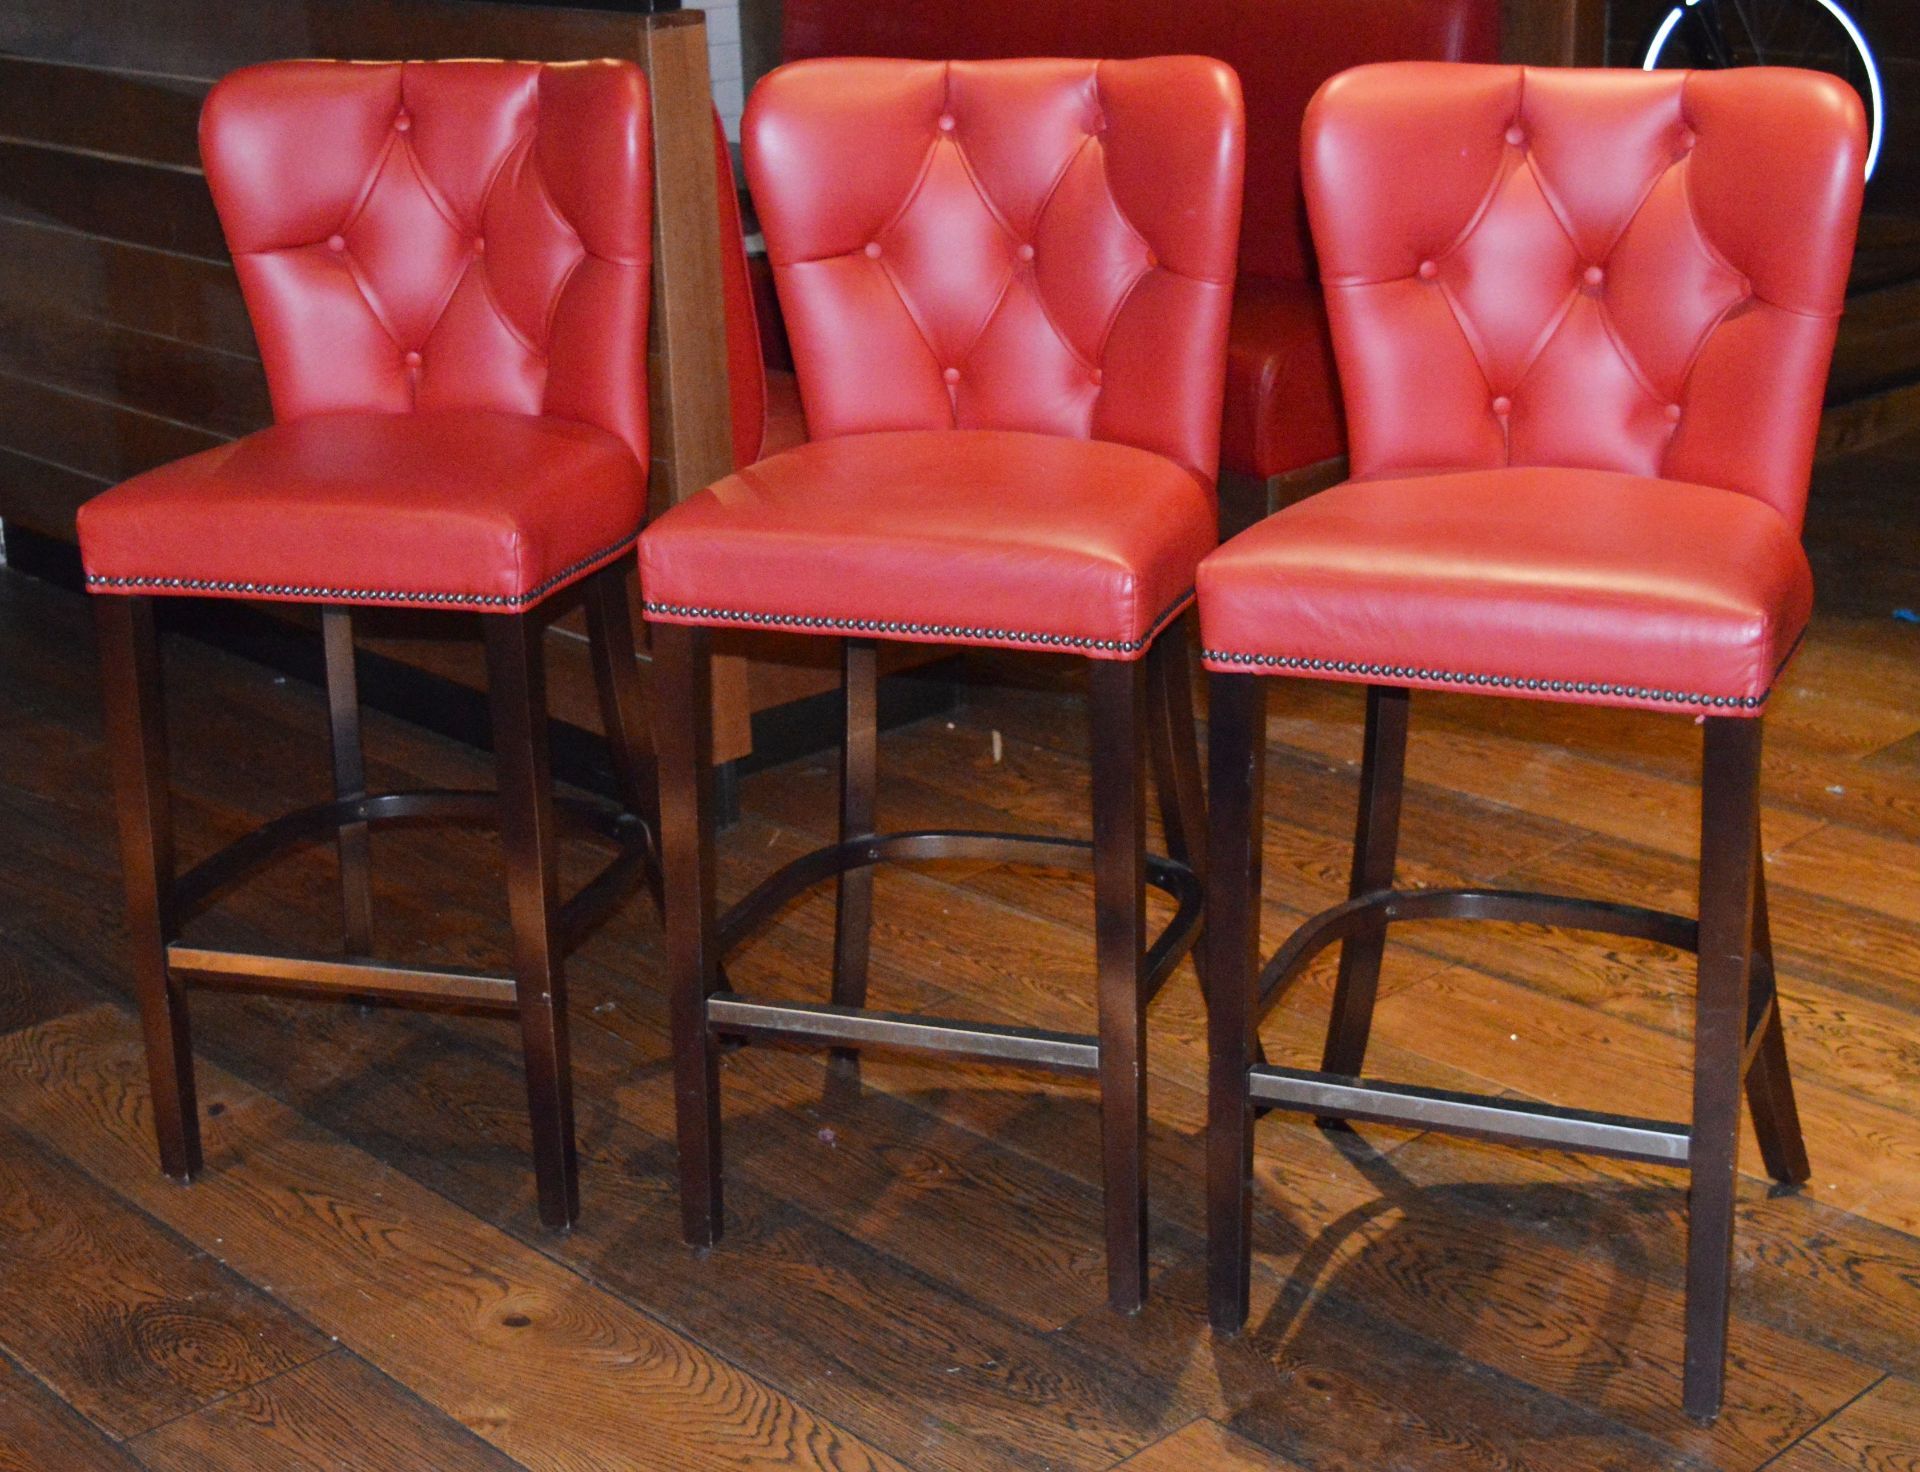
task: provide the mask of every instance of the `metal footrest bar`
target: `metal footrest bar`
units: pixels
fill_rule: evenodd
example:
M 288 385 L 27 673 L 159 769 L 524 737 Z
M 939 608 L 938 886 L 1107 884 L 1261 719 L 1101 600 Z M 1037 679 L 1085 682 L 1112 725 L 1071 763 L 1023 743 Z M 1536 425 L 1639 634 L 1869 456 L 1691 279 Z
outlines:
M 1667 1165 L 1688 1164 L 1691 1130 L 1684 1124 L 1570 1109 L 1488 1095 L 1462 1093 L 1263 1065 L 1248 1070 L 1248 1095 L 1254 1103 L 1319 1115 L 1416 1127 L 1518 1144 L 1539 1145 Z
M 204 908 L 221 891 L 286 850 L 307 843 L 332 840 L 340 828 L 349 824 L 425 820 L 498 824 L 498 796 L 492 791 L 436 789 L 380 794 L 358 798 L 320 802 L 269 821 L 196 864 L 176 881 L 173 901 L 182 920 Z M 652 846 L 644 823 L 608 801 L 561 795 L 553 799 L 557 812 L 626 848 L 640 839 Z
M 1098 1040 L 1088 1035 L 1018 1029 L 991 1024 L 912 1014 L 896 1014 L 830 1004 L 764 1002 L 724 992 L 709 997 L 706 1006 L 709 1027 L 716 1033 L 843 1047 L 870 1046 L 1092 1075 L 1099 1071 Z
M 1093 867 L 1091 841 L 1051 836 L 956 830 L 915 830 L 859 838 L 815 849 L 776 870 L 719 918 L 715 927 L 716 946 L 722 957 L 732 952 L 792 899 L 816 884 L 850 869 L 890 861 L 974 860 L 999 863 L 1028 863 L 1056 869 L 1088 871 Z M 1200 925 L 1203 896 L 1202 886 L 1187 865 L 1161 856 L 1146 856 L 1145 881 L 1176 900 L 1177 912 L 1146 952 L 1143 963 L 1150 998 L 1191 945 Z
M 166 947 L 168 971 L 177 978 L 255 991 L 317 993 L 345 996 L 380 996 L 413 1003 L 438 1003 L 512 1012 L 518 1007 L 513 978 L 426 966 L 405 967 L 370 961 L 352 961 L 279 954 L 235 952 L 184 946 L 176 943 Z
M 1301 924 L 1261 969 L 1256 1015 L 1264 1017 L 1319 952 L 1336 943 L 1396 921 L 1446 919 L 1489 920 L 1532 924 L 1641 938 L 1690 952 L 1698 950 L 1698 922 L 1690 917 L 1642 907 L 1534 892 L 1460 888 L 1453 889 L 1379 890 L 1360 895 L 1317 914 Z

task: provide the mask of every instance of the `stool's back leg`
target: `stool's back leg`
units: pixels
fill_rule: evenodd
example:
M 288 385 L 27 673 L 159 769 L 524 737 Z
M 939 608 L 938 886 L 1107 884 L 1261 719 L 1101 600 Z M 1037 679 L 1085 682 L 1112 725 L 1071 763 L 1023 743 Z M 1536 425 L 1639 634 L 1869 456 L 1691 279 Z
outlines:
M 877 783 L 877 647 L 873 640 L 849 639 L 842 642 L 844 724 L 839 783 L 839 838 L 843 843 L 875 832 Z M 869 865 L 843 871 L 837 878 L 832 1001 L 840 1006 L 864 1007 L 867 993 L 874 875 Z M 836 1077 L 850 1084 L 858 1080 L 858 1051 L 836 1048 L 829 1063 Z
M 522 1031 L 541 1221 L 551 1227 L 571 1226 L 578 1218 L 579 1204 L 564 976 L 553 924 L 557 906 L 557 848 L 548 744 L 543 625 L 526 615 L 489 615 L 484 618 L 503 836 L 507 862 L 519 1018 Z
M 164 1172 L 178 1179 L 198 1174 L 202 1161 L 186 988 L 169 976 L 165 950 L 177 931 L 173 895 L 175 876 L 164 701 L 152 603 L 147 597 L 95 595 L 107 740 L 114 781 L 135 987 L 141 1013 L 158 1148 Z
M 344 801 L 367 796 L 351 612 L 346 606 L 327 605 L 321 611 L 330 722 L 331 748 L 335 797 Z M 349 955 L 370 956 L 373 949 L 373 929 L 369 824 L 358 822 L 340 825 L 337 842 L 341 887 L 345 949 Z
M 1152 765 L 1169 857 L 1189 865 L 1204 887 L 1207 877 L 1208 830 L 1207 805 L 1202 782 L 1193 702 L 1187 624 L 1183 619 L 1165 629 L 1148 652 Z M 1208 953 L 1204 925 L 1191 954 L 1203 999 L 1211 1008 Z M 1252 1043 L 1254 1061 L 1265 1064 L 1267 1058 L 1256 1030 Z
M 585 590 L 589 643 L 597 695 L 621 806 L 645 823 L 658 840 L 658 805 L 656 781 L 625 575 L 633 560 L 627 557 L 589 577 Z
M 1180 619 L 1163 630 L 1147 653 L 1149 691 L 1150 755 L 1168 857 L 1188 865 L 1204 884 L 1206 873 L 1206 813 L 1194 717 L 1186 621 Z M 1196 949 L 1196 966 L 1204 967 L 1204 959 Z
M 1769 1175 L 1783 1184 L 1803 1184 L 1811 1174 L 1788 1065 L 1770 936 L 1764 859 L 1757 853 L 1754 862 L 1755 882 L 1752 973 L 1749 1013 L 1763 1002 L 1771 1002 L 1759 1045 L 1750 1063 L 1745 1085 L 1755 1131 Z
M 1374 686 L 1368 687 L 1360 797 L 1349 890 L 1349 898 L 1391 886 L 1395 869 L 1408 723 L 1409 691 L 1404 687 Z M 1359 1075 L 1364 1062 L 1386 938 L 1384 923 L 1343 942 L 1322 1070 L 1334 1074 Z
M 1093 660 L 1089 662 L 1099 1053 L 1109 1303 L 1123 1313 L 1138 1310 L 1146 1292 L 1147 1199 L 1146 1176 L 1146 1041 L 1142 962 L 1145 937 L 1145 788 L 1146 684 L 1142 662 Z

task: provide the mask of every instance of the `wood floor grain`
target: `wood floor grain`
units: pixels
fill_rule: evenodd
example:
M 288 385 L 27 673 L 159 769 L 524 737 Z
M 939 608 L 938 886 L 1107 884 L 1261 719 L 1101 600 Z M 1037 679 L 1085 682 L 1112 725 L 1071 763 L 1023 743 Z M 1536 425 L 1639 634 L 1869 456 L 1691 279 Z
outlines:
M 1803 1192 L 1774 1191 L 1744 1144 L 1727 1412 L 1709 1429 L 1678 1413 L 1685 1200 L 1674 1172 L 1373 1127 L 1336 1133 L 1275 1115 L 1257 1131 L 1254 1312 L 1246 1334 L 1215 1339 L 1204 1316 L 1204 1007 L 1188 966 L 1154 1004 L 1150 1032 L 1153 1298 L 1134 1319 L 1104 1307 L 1097 1107 L 1086 1082 L 874 1054 L 857 1093 L 830 1090 L 818 1055 L 752 1047 L 724 1060 L 729 1233 L 705 1254 L 679 1243 L 661 932 L 647 903 L 625 907 L 569 960 L 585 1217 L 567 1236 L 537 1224 L 516 1030 L 489 1020 L 203 992 L 193 999 L 209 1168 L 186 1189 L 158 1176 L 118 921 L 118 883 L 84 600 L 0 571 L 0 1304 L 0 1472 L 662 1468 L 1130 1472 L 1920 1472 L 1920 631 L 1879 606 L 1909 585 L 1920 497 L 1889 507 L 1869 546 L 1858 505 L 1823 522 L 1816 491 L 1813 556 L 1841 593 L 1818 618 L 1769 715 L 1764 826 L 1785 1022 L 1816 1174 Z M 1685 910 L 1693 904 L 1699 730 L 1686 719 L 1425 694 L 1415 701 L 1402 877 L 1416 884 L 1528 884 Z M 1691 963 L 1646 943 L 1442 922 L 1395 933 L 1368 1070 L 1384 1076 L 1643 1112 L 1685 1112 Z M 1023 867 L 952 863 L 877 875 L 873 1004 L 1081 1030 L 1093 1024 L 1090 885 Z M 1074 677 L 1030 658 L 980 657 L 959 710 L 882 738 L 882 823 L 1087 831 L 1086 727 Z M 168 640 L 181 846 L 189 858 L 326 789 L 326 713 L 317 692 L 204 648 Z M 1272 702 L 1265 943 L 1344 892 L 1362 709 L 1357 689 L 1276 681 Z M 380 948 L 397 959 L 498 966 L 508 943 L 498 842 L 423 826 L 374 836 Z M 723 900 L 829 834 L 836 768 L 830 754 L 751 776 L 718 855 Z M 210 945 L 337 945 L 333 857 L 315 847 L 232 892 L 192 933 Z M 803 896 L 729 966 L 740 990 L 817 999 L 831 960 L 832 896 Z M 368 721 L 369 774 L 382 785 L 487 785 L 485 757 L 377 715 Z M 1332 985 L 1331 957 L 1309 971 L 1263 1029 L 1278 1062 L 1313 1063 Z M 1843 497 L 1920 467 L 1916 444 L 1828 472 Z M 574 844 L 561 867 L 577 883 L 599 851 Z

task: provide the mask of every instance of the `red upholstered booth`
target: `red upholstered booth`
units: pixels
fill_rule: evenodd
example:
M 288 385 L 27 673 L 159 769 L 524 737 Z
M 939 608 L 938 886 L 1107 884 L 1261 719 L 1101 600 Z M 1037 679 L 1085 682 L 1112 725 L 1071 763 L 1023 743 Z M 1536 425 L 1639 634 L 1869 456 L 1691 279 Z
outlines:
M 1799 541 L 1814 441 L 1860 208 L 1865 131 L 1857 94 L 1825 73 L 1762 69 L 1657 74 L 1406 63 L 1362 68 L 1330 81 L 1308 111 L 1304 148 L 1308 192 L 1352 431 L 1352 479 L 1275 515 L 1210 555 L 1198 575 L 1202 636 L 1212 693 L 1211 969 L 1213 1322 L 1230 1331 L 1246 1316 L 1251 1116 L 1257 1104 L 1400 1122 L 1687 1167 L 1690 1173 L 1685 1408 L 1710 1418 L 1722 1400 L 1741 1086 L 1769 1174 L 1788 1183 L 1808 1178 L 1775 993 L 1758 825 L 1760 715 L 1811 611 L 1811 574 Z M 1422 688 L 1698 716 L 1705 738 L 1698 919 L 1596 900 L 1478 890 L 1395 890 L 1393 879 L 1410 692 Z M 1524 920 L 1656 940 L 1698 954 L 1692 1117 L 1680 1124 L 1359 1080 L 1388 923 L 1424 918 Z M 1263 969 L 1258 962 L 1260 772 L 1265 675 L 1366 682 L 1370 689 L 1350 900 L 1304 924 Z M 1342 959 L 1321 1073 L 1270 1068 L 1253 1061 L 1254 1023 L 1321 948 L 1340 943 Z
M 787 60 L 837 55 L 942 58 L 1205 55 L 1226 61 L 1240 75 L 1247 108 L 1246 196 L 1229 348 L 1221 459 L 1222 473 L 1264 481 L 1314 467 L 1345 452 L 1345 441 L 1336 376 L 1298 181 L 1300 121 L 1308 100 L 1326 77 L 1364 62 L 1395 59 L 1496 60 L 1500 43 L 1500 0 L 1182 0 L 1176 4 L 1143 4 L 1136 0 L 925 0 L 883 5 L 864 0 L 785 0 L 782 51 Z
M 641 585 L 652 630 L 684 1222 L 689 1241 L 712 1242 L 721 1229 L 718 1037 L 738 1034 L 982 1056 L 1094 1075 L 1101 1079 L 1110 1298 L 1130 1310 L 1145 1292 L 1145 1005 L 1194 940 L 1200 893 L 1187 854 L 1200 804 L 1183 625 L 1194 569 L 1216 540 L 1213 485 L 1243 164 L 1241 89 L 1226 66 L 1193 56 L 1114 62 L 1051 59 L 960 63 L 867 59 L 795 63 L 757 87 L 744 123 L 747 166 L 776 276 L 813 439 L 744 468 L 666 511 L 641 538 Z M 876 639 L 986 645 L 1085 658 L 1094 762 L 1094 843 L 1042 835 L 874 832 Z M 1094 867 L 1099 1034 L 1037 1033 L 949 1018 L 908 1018 L 865 1008 L 872 863 L 953 857 Z M 728 915 L 714 918 L 708 638 L 723 627 L 777 629 L 841 639 L 847 716 L 839 842 L 781 869 Z M 807 885 L 837 877 L 840 888 L 831 1005 L 776 1003 L 723 991 L 720 957 Z M 1142 811 L 1151 746 L 1172 857 L 1147 858 Z M 1174 921 L 1148 945 L 1143 885 L 1152 881 L 1180 901 Z
M 524 1039 L 541 1215 L 551 1225 L 571 1224 L 579 1211 L 561 951 L 596 910 L 646 870 L 652 852 L 637 673 L 622 570 L 645 514 L 649 429 L 646 365 L 651 276 L 652 154 L 648 83 L 633 64 L 283 62 L 241 70 L 214 87 L 201 118 L 202 158 L 263 359 L 276 422 L 270 428 L 146 473 L 95 498 L 78 513 L 81 553 L 98 617 L 135 962 L 163 1168 L 188 1177 L 202 1165 L 186 999 L 192 983 L 461 1005 L 518 1016 Z M 335 800 L 288 816 L 176 877 L 153 603 L 155 596 L 265 599 L 320 604 L 334 745 Z M 359 739 L 352 609 L 373 604 L 482 614 L 501 793 L 367 793 Z M 510 976 L 376 962 L 367 826 L 388 818 L 487 819 L 497 811 L 506 842 L 515 948 Z M 624 808 L 591 806 L 588 816 L 623 849 L 580 906 L 559 904 L 543 666 L 545 621 L 583 598 Z M 182 926 L 234 880 L 287 844 L 335 838 L 341 861 L 344 954 L 336 958 L 217 950 L 183 940 Z

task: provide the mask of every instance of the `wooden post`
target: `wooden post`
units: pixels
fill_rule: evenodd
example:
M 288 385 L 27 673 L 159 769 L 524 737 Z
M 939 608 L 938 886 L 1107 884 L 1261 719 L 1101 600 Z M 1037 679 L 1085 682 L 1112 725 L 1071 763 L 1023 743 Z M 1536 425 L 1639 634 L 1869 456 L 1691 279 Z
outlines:
M 640 58 L 652 90 L 655 188 L 653 305 L 650 384 L 652 447 L 650 502 L 655 515 L 734 470 L 719 227 L 719 179 L 713 150 L 712 105 L 704 14 L 690 10 L 649 15 L 641 25 Z M 752 749 L 746 661 L 741 655 L 716 655 L 713 672 L 714 750 L 718 761 L 740 756 Z
M 1606 37 L 1606 0 L 1504 0 L 1502 19 L 1502 60 L 1538 66 L 1599 66 L 1605 63 Z

